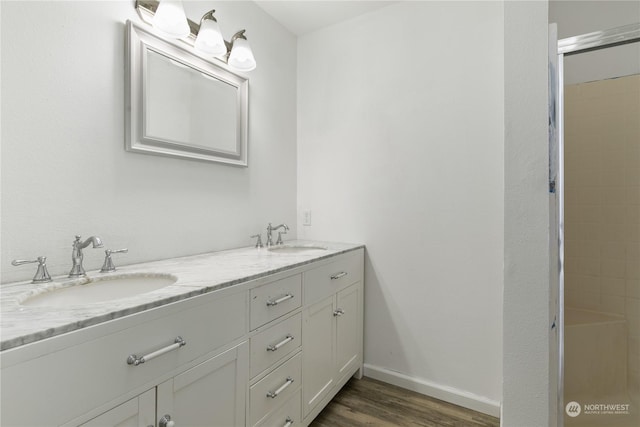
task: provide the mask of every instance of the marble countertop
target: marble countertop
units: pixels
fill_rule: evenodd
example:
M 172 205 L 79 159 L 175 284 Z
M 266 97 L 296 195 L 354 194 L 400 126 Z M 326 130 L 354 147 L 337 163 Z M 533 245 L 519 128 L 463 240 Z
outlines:
M 266 249 L 243 248 L 119 267 L 116 272 L 103 274 L 95 270 L 87 273 L 88 278 L 72 279 L 57 276 L 51 283 L 35 284 L 24 282 L 0 285 L 0 351 L 9 349 L 160 306 L 177 301 L 242 283 L 364 247 L 356 244 L 309 241 L 287 241 L 284 245 L 308 245 L 321 246 L 328 249 L 291 253 L 276 253 Z M 86 283 L 92 278 L 127 276 L 132 274 L 148 276 L 171 275 L 177 279 L 175 283 L 154 291 L 130 297 L 95 303 L 59 307 L 28 306 L 20 304 L 33 296 L 65 287 Z

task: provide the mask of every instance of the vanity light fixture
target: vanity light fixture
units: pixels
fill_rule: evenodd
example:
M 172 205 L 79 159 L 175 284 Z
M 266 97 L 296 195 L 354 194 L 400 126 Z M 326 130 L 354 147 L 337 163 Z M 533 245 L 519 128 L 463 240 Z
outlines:
M 193 45 L 194 49 L 201 55 L 212 56 L 227 63 L 230 68 L 243 72 L 250 71 L 256 69 L 256 63 L 253 53 L 245 35 L 245 29 L 241 30 L 234 34 L 230 42 L 225 41 L 220 30 L 217 20 L 214 15 L 215 9 L 203 14 L 199 25 L 186 18 L 181 0 L 136 0 L 136 9 L 144 22 L 153 26 L 163 36 L 170 38 L 176 38 Z

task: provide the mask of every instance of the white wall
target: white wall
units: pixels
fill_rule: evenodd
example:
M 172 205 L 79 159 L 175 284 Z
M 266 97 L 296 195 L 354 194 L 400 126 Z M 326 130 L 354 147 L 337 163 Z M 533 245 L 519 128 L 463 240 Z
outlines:
M 129 247 L 130 253 L 117 256 L 116 265 L 180 256 L 252 244 L 248 236 L 264 229 L 268 221 L 285 222 L 292 226 L 291 237 L 296 235 L 296 39 L 252 2 L 186 2 L 187 16 L 196 21 L 208 10 L 214 7 L 225 38 L 245 27 L 259 66 L 250 74 L 249 129 L 249 169 L 131 153 L 124 151 L 124 22 L 129 19 L 140 22 L 131 0 L 124 1 L 60 2 L 2 2 L 2 134 L 2 282 L 32 278 L 35 268 L 10 266 L 11 259 L 47 255 L 51 274 L 64 274 L 71 268 L 70 251 L 74 234 L 101 236 L 108 248 Z M 85 250 L 85 266 L 90 269 L 101 267 L 103 250 Z
M 549 22 L 558 23 L 559 39 L 575 36 L 597 31 L 609 29 L 640 22 L 640 1 L 578 1 L 554 0 L 549 3 Z M 572 84 L 630 75 L 640 73 L 640 43 L 637 43 L 594 52 L 565 57 L 565 84 Z
M 550 351 L 550 268 L 548 166 L 548 3 L 543 1 L 530 1 L 516 2 L 506 1 L 504 10 L 505 64 L 504 78 L 505 92 L 505 130 L 504 253 L 503 348 L 502 426 L 534 427 L 555 425 L 556 416 L 553 410 L 557 396 L 557 384 L 552 381 L 553 372 Z
M 298 46 L 298 211 L 312 210 L 312 227 L 299 227 L 299 236 L 366 243 L 365 350 L 366 374 L 497 415 L 501 395 L 503 218 L 503 2 L 402 2 L 301 37 Z

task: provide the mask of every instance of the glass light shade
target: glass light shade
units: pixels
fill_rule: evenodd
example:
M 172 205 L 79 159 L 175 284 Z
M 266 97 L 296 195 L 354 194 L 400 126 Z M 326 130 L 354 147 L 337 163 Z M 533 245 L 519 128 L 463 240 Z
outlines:
M 224 40 L 217 22 L 211 19 L 204 19 L 201 24 L 195 43 L 194 47 L 198 50 L 208 55 L 215 56 L 219 56 L 226 53 L 227 51 Z
M 190 30 L 181 0 L 161 0 L 158 6 L 152 21 L 154 28 L 161 34 L 166 37 L 173 38 L 185 38 L 190 34 Z
M 233 46 L 228 61 L 228 65 L 233 68 L 239 71 L 250 71 L 256 68 L 257 65 L 250 46 L 247 40 L 239 38 L 233 42 Z

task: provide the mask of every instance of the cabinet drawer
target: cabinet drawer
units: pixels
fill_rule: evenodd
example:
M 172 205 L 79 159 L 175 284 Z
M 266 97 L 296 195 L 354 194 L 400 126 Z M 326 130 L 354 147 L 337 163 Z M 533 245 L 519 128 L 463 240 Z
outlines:
M 173 310 L 170 314 L 56 352 L 2 369 L 3 388 L 7 387 L 12 393 L 2 393 L 3 423 L 11 424 L 15 419 L 16 425 L 60 425 L 103 404 L 119 398 L 129 391 L 148 384 L 193 360 L 241 337 L 246 333 L 246 293 L 242 292 L 212 300 L 208 299 L 202 304 L 187 303 L 182 311 Z M 128 356 L 134 354 L 138 356 L 148 355 L 172 345 L 178 335 L 186 341 L 186 345 L 169 351 L 136 366 L 127 364 Z
M 250 311 L 250 319 L 251 331 L 301 306 L 302 297 L 301 299 L 302 279 L 300 274 L 269 283 L 251 290 L 250 295 L 251 306 Z
M 301 335 L 301 312 L 299 314 L 280 322 L 257 334 L 250 339 L 250 350 L 251 354 L 250 365 L 250 376 L 251 378 L 263 371 L 300 347 L 302 342 Z
M 329 296 L 349 285 L 363 279 L 363 251 L 359 250 L 337 257 L 333 262 L 308 271 L 304 273 L 304 305 L 312 304 Z
M 301 390 L 298 390 L 283 406 L 276 410 L 270 415 L 256 425 L 255 427 L 297 427 L 302 425 L 301 410 Z
M 298 353 L 250 388 L 250 425 L 254 425 L 259 422 L 300 389 L 301 381 L 301 353 Z

